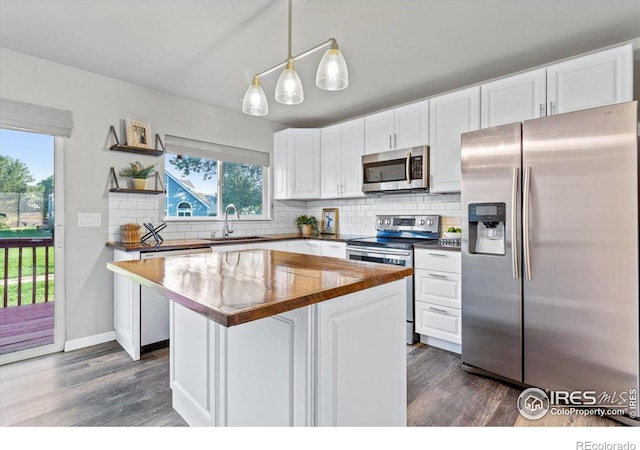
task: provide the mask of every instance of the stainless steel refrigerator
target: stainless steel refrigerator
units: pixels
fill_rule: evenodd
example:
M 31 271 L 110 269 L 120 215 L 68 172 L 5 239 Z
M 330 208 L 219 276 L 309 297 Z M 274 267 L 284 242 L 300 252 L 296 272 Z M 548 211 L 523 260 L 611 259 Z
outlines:
M 469 132 L 462 135 L 462 361 L 465 366 L 524 384 L 551 390 L 590 390 L 620 393 L 639 388 L 639 341 L 638 102 L 628 102 Z

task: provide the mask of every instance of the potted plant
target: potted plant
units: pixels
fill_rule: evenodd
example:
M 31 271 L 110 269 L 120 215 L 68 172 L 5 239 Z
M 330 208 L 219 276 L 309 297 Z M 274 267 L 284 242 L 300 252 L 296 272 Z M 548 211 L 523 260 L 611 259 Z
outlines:
M 130 163 L 130 167 L 123 170 L 120 173 L 121 176 L 131 178 L 132 180 L 132 188 L 135 189 L 142 190 L 146 189 L 147 179 L 154 169 L 155 165 L 151 165 L 145 168 L 139 161 L 133 162 L 135 163 Z
M 296 218 L 296 224 L 301 231 L 304 236 L 308 236 L 312 234 L 313 230 L 317 228 L 318 223 L 316 218 L 312 216 L 302 215 Z

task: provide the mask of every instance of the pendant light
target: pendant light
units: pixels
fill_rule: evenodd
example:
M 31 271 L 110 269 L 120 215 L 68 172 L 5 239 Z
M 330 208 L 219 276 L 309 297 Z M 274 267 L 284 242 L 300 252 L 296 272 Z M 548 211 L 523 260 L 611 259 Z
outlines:
M 304 99 L 303 87 L 300 78 L 294 69 L 293 60 L 289 59 L 285 70 L 281 74 L 276 85 L 275 96 L 276 101 L 283 104 L 292 105 L 301 103 Z
M 333 91 L 345 89 L 348 85 L 348 71 L 345 60 L 339 49 L 336 40 L 331 38 L 331 47 L 324 54 L 319 64 L 316 76 L 316 85 L 320 88 L 326 90 Z
M 275 92 L 275 99 L 280 103 L 288 105 L 300 104 L 304 99 L 304 92 L 301 80 L 294 68 L 294 61 L 298 60 L 329 46 L 330 48 L 326 51 L 321 60 L 316 75 L 316 85 L 323 90 L 335 91 L 345 89 L 348 85 L 348 72 L 345 59 L 340 51 L 336 40 L 332 38 L 300 54 L 293 56 L 291 51 L 292 43 L 292 0 L 289 0 L 288 29 L 288 56 L 286 60 L 254 76 L 253 83 L 247 90 L 243 99 L 242 111 L 248 115 L 262 116 L 268 114 L 268 105 L 266 97 L 260 85 L 260 78 L 283 67 L 285 68 L 278 79 Z
M 243 98 L 242 111 L 246 114 L 258 116 L 268 115 L 268 103 L 264 92 L 260 85 L 259 77 L 255 75 L 252 85 L 247 90 Z

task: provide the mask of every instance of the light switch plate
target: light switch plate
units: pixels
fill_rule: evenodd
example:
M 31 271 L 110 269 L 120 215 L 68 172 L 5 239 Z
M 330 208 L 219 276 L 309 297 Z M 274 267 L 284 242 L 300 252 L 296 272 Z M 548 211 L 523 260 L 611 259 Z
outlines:
M 78 227 L 101 227 L 101 213 L 78 213 Z

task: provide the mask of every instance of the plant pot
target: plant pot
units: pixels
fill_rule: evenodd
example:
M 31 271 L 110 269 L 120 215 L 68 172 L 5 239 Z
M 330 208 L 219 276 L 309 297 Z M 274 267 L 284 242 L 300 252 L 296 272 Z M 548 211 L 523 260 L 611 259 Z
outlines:
M 132 188 L 138 190 L 145 190 L 147 186 L 147 179 L 133 179 L 131 180 L 132 186 Z
M 304 224 L 303 226 L 302 224 L 302 235 L 306 236 L 310 236 L 312 233 L 312 225 L 308 224 Z

